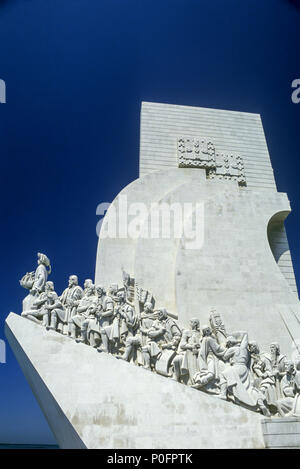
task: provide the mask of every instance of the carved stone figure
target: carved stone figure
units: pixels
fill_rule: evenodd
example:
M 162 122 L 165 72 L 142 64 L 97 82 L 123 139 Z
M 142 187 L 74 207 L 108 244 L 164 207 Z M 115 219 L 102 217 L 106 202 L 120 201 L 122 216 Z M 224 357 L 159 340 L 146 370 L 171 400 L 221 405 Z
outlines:
M 71 315 L 69 319 L 69 332 L 70 336 L 75 339 L 80 331 L 81 335 L 79 341 L 87 343 L 87 337 L 86 333 L 87 331 L 88 323 L 84 322 L 86 323 L 83 329 L 83 323 L 87 318 L 91 319 L 91 315 L 89 311 L 89 308 L 92 303 L 97 305 L 98 298 L 95 293 L 95 288 L 93 284 L 89 282 L 86 286 L 84 295 L 78 302 L 76 309 L 76 314 Z
M 38 265 L 37 269 L 33 272 L 25 274 L 20 281 L 21 286 L 22 286 L 30 291 L 28 295 L 24 298 L 23 303 L 23 311 L 27 311 L 32 309 L 33 305 L 37 299 L 39 294 L 44 291 L 46 282 L 49 274 L 51 273 L 51 268 L 50 261 L 46 255 L 41 253 L 37 253 L 38 261 Z
M 300 417 L 300 401 L 299 397 L 300 389 L 300 372 L 295 370 L 294 363 L 291 361 L 286 361 L 286 371 L 281 381 L 281 389 L 283 397 L 277 401 L 277 408 L 279 413 L 281 417 L 288 416 L 296 416 Z
M 106 297 L 102 287 L 98 286 L 97 288 L 98 298 L 98 309 L 102 314 L 102 318 L 99 317 L 99 327 L 101 338 L 101 345 L 96 349 L 100 352 L 111 352 L 116 343 L 119 339 L 119 335 L 114 340 L 113 336 L 113 332 L 116 334 L 115 329 L 117 330 L 116 324 L 113 323 L 115 316 L 115 301 L 118 305 L 117 289 L 117 285 L 114 284 L 109 287 L 108 291 L 108 295 Z M 115 328 L 113 331 L 113 327 Z
M 193 378 L 196 373 L 199 372 L 199 363 L 198 359 L 200 344 L 201 333 L 199 329 L 200 327 L 200 321 L 196 318 L 192 318 L 190 321 L 190 328 L 183 331 L 181 340 L 179 344 L 178 351 L 178 355 L 174 358 L 173 362 L 173 366 L 174 370 L 173 379 L 179 381 L 183 381 L 187 384 L 193 384 Z
M 272 379 L 273 389 L 274 387 L 272 396 L 269 396 L 270 403 L 273 403 L 282 397 L 280 382 L 282 378 L 285 374 L 286 356 L 280 353 L 280 348 L 278 342 L 272 342 L 270 345 L 270 353 L 264 353 L 262 358 L 266 365 L 266 370 L 269 374 L 270 381 Z
M 46 255 L 41 253 L 38 253 L 38 266 L 35 272 L 35 276 L 33 285 L 31 291 L 34 295 L 34 293 L 39 293 L 43 291 L 44 291 L 45 286 L 48 276 L 51 272 L 51 268 L 50 261 Z
M 139 297 L 139 306 L 143 308 L 142 312 L 140 314 L 139 319 L 140 325 L 138 333 L 140 337 L 140 346 L 137 350 L 137 361 L 141 366 L 145 365 L 142 348 L 147 345 L 148 341 L 147 331 L 151 327 L 153 323 L 157 318 L 157 313 L 153 309 L 153 305 L 152 301 L 145 301 L 147 302 L 140 301 Z
M 90 331 L 91 323 L 97 322 L 97 302 L 91 302 L 85 312 L 81 314 L 80 320 L 77 321 L 80 322 L 81 326 L 80 328 L 81 336 L 79 339 L 76 339 L 77 342 L 81 342 L 87 344 L 89 344 L 94 347 L 96 346 L 96 341 L 94 341 L 94 334 L 88 334 L 89 329 Z
M 22 316 L 53 330 L 71 334 L 72 338 L 122 359 L 134 362 L 158 373 L 203 391 L 216 394 L 221 398 L 260 412 L 268 417 L 277 412 L 282 416 L 300 416 L 300 355 L 294 365 L 281 354 L 278 343 L 274 342 L 270 344 L 270 353 L 260 353 L 258 344 L 254 341 L 248 341 L 248 333 L 238 330 L 228 337 L 221 315 L 212 309 L 209 319 L 211 326 L 203 326 L 200 332 L 200 322 L 198 318 L 192 318 L 188 329 L 182 330 L 165 307 L 154 311 L 153 306 L 155 301 L 151 293 L 135 284 L 135 280 L 123 270 L 123 287 L 119 289 L 117 284 L 111 284 L 106 295 L 105 288 L 99 285 L 95 287 L 91 279 L 85 279 L 84 290 L 78 285 L 77 275 L 70 275 L 68 286 L 59 298 L 55 292 L 53 282 L 45 281 L 51 269 L 49 259 L 45 255 L 38 253 L 38 267 L 35 272 L 27 273 L 20 283 L 32 292 L 30 296 L 34 299 L 30 308 L 22 312 Z M 141 313 L 137 313 L 131 301 L 135 300 Z M 136 286 L 136 299 L 134 294 Z
M 90 279 L 85 279 L 83 287 L 83 291 L 85 295 L 87 290 L 92 284 L 93 286 L 93 281 Z
M 108 291 L 108 295 L 114 300 L 112 301 L 116 301 L 117 297 L 117 294 L 120 290 L 118 286 L 118 284 L 114 284 L 116 283 L 110 285 Z
M 101 340 L 105 342 L 106 352 L 108 349 L 108 341 L 109 333 L 108 329 L 111 325 L 113 320 L 114 308 L 114 303 L 112 298 L 108 295 L 106 295 L 104 287 L 99 285 L 95 287 L 96 291 L 97 299 L 97 313 L 94 319 L 90 319 L 88 323 L 87 338 L 91 346 L 95 347 L 99 347 Z M 104 338 L 103 340 L 102 335 Z
M 140 325 L 141 341 L 141 345 L 144 346 L 147 344 L 148 340 L 147 331 L 152 327 L 153 323 L 157 318 L 157 313 L 154 313 L 152 303 L 150 302 L 145 302 L 144 307 L 144 309 L 140 316 Z
M 249 344 L 251 351 L 251 357 L 252 363 L 251 367 L 253 374 L 253 380 L 254 386 L 261 390 L 265 396 L 267 405 L 269 409 L 277 410 L 276 403 L 278 397 L 276 387 L 275 376 L 273 375 L 273 371 L 268 368 L 264 355 L 265 354 L 260 354 L 259 346 L 254 342 L 252 342 L 252 345 Z
M 266 363 L 263 359 L 259 352 L 259 349 L 257 345 L 256 351 L 253 347 L 251 355 L 251 370 L 253 374 L 253 383 L 254 387 L 258 388 L 265 396 L 268 407 L 270 409 L 275 405 L 277 398 L 276 394 L 275 381 L 271 372 L 267 370 Z
M 31 303 L 31 309 L 26 310 L 21 312 L 21 316 L 25 317 L 37 323 L 37 324 L 41 324 L 41 323 L 46 326 L 48 325 L 48 311 L 43 308 L 44 303 L 46 302 L 46 298 L 44 292 L 39 295 L 34 297 L 34 301 L 32 302 Z M 45 320 L 44 318 L 45 315 Z
M 181 330 L 173 319 L 169 317 L 166 308 L 161 308 L 157 313 L 157 318 L 153 323 L 149 329 L 143 329 L 144 333 L 148 338 L 147 344 L 142 349 L 145 364 L 144 367 L 150 369 L 153 365 L 157 372 L 168 376 L 169 368 L 174 357 L 181 338 Z
M 251 383 L 250 368 L 251 358 L 250 351 L 248 347 L 248 334 L 245 332 L 240 343 L 233 337 L 229 337 L 227 340 L 227 346 L 228 348 L 223 357 L 223 359 L 230 361 L 230 365 L 225 368 L 221 374 L 220 379 L 220 397 L 226 400 L 228 395 L 231 395 L 235 401 L 248 407 L 256 409 L 259 408 L 265 416 L 270 416 L 271 415 L 265 404 L 265 396 Z
M 46 327 L 49 327 L 49 322 L 50 312 L 55 308 L 61 307 L 61 304 L 55 291 L 53 282 L 47 281 L 45 285 L 45 291 L 40 293 L 36 299 L 31 310 L 23 311 L 22 316 L 26 317 Z
M 297 355 L 294 362 L 295 369 L 298 371 L 300 371 L 300 355 Z
M 199 352 L 199 365 L 200 371 L 195 374 L 193 378 L 194 383 L 193 387 L 200 389 L 204 387 L 213 392 L 217 392 L 213 382 L 219 379 L 219 359 L 223 359 L 226 350 L 223 346 L 219 344 L 215 337 L 213 337 L 211 327 L 207 325 L 202 327 L 202 335 L 201 344 Z
M 130 276 L 130 274 L 129 274 L 122 269 L 123 283 L 125 294 L 126 301 L 129 303 L 132 303 L 134 299 L 135 287 L 135 279 Z
M 139 325 L 138 316 L 136 315 L 134 307 L 126 302 L 126 292 L 123 289 L 116 294 L 113 320 L 111 325 L 103 326 L 101 332 L 102 344 L 98 349 L 99 352 L 105 351 L 110 353 L 113 349 L 118 354 L 119 358 L 122 358 L 128 361 L 132 358 L 132 354 L 139 345 L 139 337 L 135 338 L 136 333 Z M 124 351 L 123 355 L 120 356 L 120 352 Z
M 134 360 L 136 359 L 136 353 L 137 349 L 140 345 L 140 337 L 136 335 L 139 325 L 139 320 L 137 315 L 136 315 L 134 307 L 126 302 L 126 296 L 125 292 L 120 291 L 117 296 L 118 305 L 115 312 L 116 315 L 113 324 L 112 330 L 111 337 L 116 343 L 120 344 L 125 343 L 125 349 L 123 354 L 121 358 L 127 361 Z
M 56 308 L 51 311 L 51 316 L 50 329 L 55 330 L 60 327 L 62 332 L 66 335 L 68 335 L 68 324 L 70 319 L 75 314 L 79 301 L 83 297 L 83 292 L 82 288 L 78 284 L 78 279 L 76 275 L 70 275 L 69 280 L 68 287 L 64 291 L 60 297 L 60 300 L 63 308 Z
M 294 364 L 295 370 L 294 394 L 294 400 L 293 407 L 291 413 L 292 417 L 300 417 L 300 355 L 298 355 L 295 360 Z
M 219 313 L 214 310 L 212 310 L 209 319 L 210 325 L 213 333 L 217 340 L 219 344 L 225 345 L 226 344 L 227 336 L 229 335 L 227 335 L 224 323 Z
M 102 286 L 97 285 L 99 286 L 96 286 L 96 291 L 98 299 L 98 310 L 100 313 L 99 321 L 100 327 L 105 327 L 111 324 L 113 319 L 114 309 L 114 302 L 112 298 L 109 294 L 107 296 L 105 290 Z
M 145 311 L 145 305 L 148 304 L 148 305 L 151 304 L 151 308 L 153 308 L 155 303 L 155 301 L 153 295 L 147 290 L 139 286 L 137 282 L 136 283 L 136 297 L 138 301 L 139 305 L 139 310 L 141 311 Z

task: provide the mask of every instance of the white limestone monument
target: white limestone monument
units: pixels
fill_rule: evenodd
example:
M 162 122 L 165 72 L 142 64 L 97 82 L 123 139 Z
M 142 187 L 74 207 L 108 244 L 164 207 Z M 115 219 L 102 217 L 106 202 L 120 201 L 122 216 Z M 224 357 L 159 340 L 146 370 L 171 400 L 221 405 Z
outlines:
M 260 115 L 250 113 L 144 102 L 141 109 L 140 160 L 140 177 L 124 188 L 109 206 L 101 225 L 94 280 L 86 279 L 82 289 L 75 274 L 70 276 L 67 287 L 60 296 L 55 291 L 54 282 L 47 280 L 52 268 L 46 254 L 38 253 L 38 267 L 24 276 L 19 283 L 28 290 L 21 315 L 11 313 L 6 320 L 7 338 L 61 448 L 185 449 L 198 448 L 300 448 L 300 306 L 284 222 L 291 210 L 287 195 L 277 191 Z

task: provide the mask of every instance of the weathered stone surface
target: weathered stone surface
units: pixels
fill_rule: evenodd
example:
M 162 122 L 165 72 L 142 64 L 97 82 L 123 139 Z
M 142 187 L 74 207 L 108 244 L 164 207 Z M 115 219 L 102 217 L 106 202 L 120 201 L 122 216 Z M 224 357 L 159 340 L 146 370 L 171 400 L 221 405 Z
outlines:
M 294 321 L 294 327 L 288 330 L 281 316 L 281 310 L 293 320 L 289 310 L 291 304 L 300 311 L 298 299 L 280 270 L 272 253 L 267 236 L 268 223 L 275 215 L 284 219 L 291 209 L 286 194 L 271 191 L 251 190 L 238 187 L 236 181 L 205 180 L 202 169 L 179 168 L 147 174 L 130 184 L 117 197 L 108 211 L 103 223 L 109 223 L 113 207 L 118 207 L 120 197 L 127 197 L 128 204 L 137 200 L 150 207 L 150 202 L 167 203 L 204 201 L 204 245 L 198 249 L 187 249 L 187 240 L 183 237 L 179 239 L 146 238 L 142 235 L 137 239 L 116 237 L 99 240 L 96 269 L 96 283 L 107 284 L 114 282 L 122 283 L 120 266 L 132 274 L 138 284 L 149 290 L 157 301 L 156 307 L 164 306 L 177 315 L 181 324 L 186 324 L 191 317 L 199 317 L 201 322 L 206 321 L 211 309 L 216 308 L 222 315 L 228 330 L 238 329 L 247 330 L 250 338 L 257 340 L 264 350 L 271 342 L 279 339 L 284 353 L 291 354 L 291 336 L 296 339 L 300 337 L 300 327 Z M 145 219 L 144 226 L 148 226 L 149 219 Z
M 262 416 L 160 376 L 104 353 L 99 354 L 95 349 L 76 342 L 56 332 L 46 330 L 39 325 L 12 313 L 6 319 L 6 336 L 36 397 L 60 446 L 64 448 L 163 448 L 176 449 L 199 448 L 264 448 L 261 426 Z
M 287 418 L 267 419 L 262 419 L 262 429 L 265 442 L 266 448 L 273 449 L 300 449 L 300 419 L 296 418 Z
M 141 109 L 140 154 L 140 177 L 152 171 L 170 169 L 178 166 L 178 161 L 176 148 L 178 137 L 185 137 L 201 139 L 205 138 L 214 144 L 216 152 L 235 152 L 241 155 L 244 161 L 246 178 L 248 187 L 259 188 L 276 191 L 276 186 L 260 114 L 199 107 L 148 102 L 143 102 Z
M 148 102 L 143 102 L 141 110 L 140 155 L 139 167 L 141 177 L 154 171 L 163 171 L 178 167 L 178 158 L 176 152 L 176 144 L 178 137 L 186 137 L 200 139 L 204 138 L 213 143 L 216 153 L 228 153 L 235 152 L 242 157 L 247 185 L 249 189 L 265 191 L 276 191 L 276 184 L 260 114 L 198 107 Z M 297 294 L 297 289 L 292 262 L 284 226 L 281 222 L 274 230 L 272 245 L 280 270 L 293 291 Z

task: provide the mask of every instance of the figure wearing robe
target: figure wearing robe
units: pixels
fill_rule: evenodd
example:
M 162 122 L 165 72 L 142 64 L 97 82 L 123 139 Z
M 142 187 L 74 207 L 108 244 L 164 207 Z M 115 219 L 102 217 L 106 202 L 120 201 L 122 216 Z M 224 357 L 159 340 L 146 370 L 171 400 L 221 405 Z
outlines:
M 203 326 L 202 331 L 203 336 L 200 342 L 199 359 L 199 367 L 200 371 L 196 373 L 193 377 L 194 385 L 195 388 L 200 389 L 207 386 L 207 385 L 211 386 L 210 382 L 211 383 L 219 379 L 219 359 L 223 359 L 226 350 L 223 346 L 219 344 L 216 338 L 212 334 L 212 329 L 208 326 Z
M 32 305 L 37 301 L 40 294 L 45 290 L 45 286 L 48 278 L 48 276 L 51 272 L 51 267 L 50 262 L 48 258 L 45 254 L 38 253 L 38 265 L 35 271 L 30 274 L 25 274 L 33 276 L 33 281 L 31 285 L 29 284 L 25 286 L 23 282 L 24 277 L 20 282 L 22 286 L 30 290 L 29 294 L 24 298 L 23 303 L 23 311 L 27 311 L 33 309 L 37 309 Z
M 276 387 L 275 379 L 271 370 L 267 368 L 266 362 L 263 356 L 259 355 L 252 355 L 252 365 L 251 367 L 253 372 L 254 378 L 254 385 L 263 392 L 264 396 L 265 395 L 268 406 L 272 406 L 276 407 L 276 402 L 278 398 Z
M 145 333 L 148 338 L 145 346 L 142 347 L 142 351 L 145 363 L 144 368 L 150 368 L 160 358 L 164 350 L 168 349 L 171 350 L 176 351 L 181 338 L 181 331 L 179 327 L 173 319 L 169 317 L 165 309 L 163 309 L 158 311 L 158 318 L 153 323 L 151 327 Z
M 69 286 L 67 287 L 59 298 L 63 307 L 51 310 L 51 318 L 50 329 L 57 330 L 58 325 L 62 325 L 62 332 L 66 335 L 68 335 L 68 324 L 70 319 L 75 315 L 78 304 L 83 295 L 83 290 L 75 281 L 71 282 L 69 281 Z
M 267 396 L 269 404 L 274 404 L 277 400 L 283 397 L 281 388 L 280 383 L 282 378 L 285 374 L 285 368 L 287 359 L 285 355 L 281 354 L 279 350 L 279 345 L 273 342 L 270 346 L 272 352 L 273 345 L 276 349 L 276 353 L 274 349 L 272 353 L 266 353 L 262 354 L 262 359 L 265 364 L 266 372 L 268 373 L 268 377 L 266 382 L 261 384 L 268 387 Z
M 94 319 L 89 321 L 87 333 L 88 340 L 90 344 L 94 347 L 99 346 L 102 338 L 102 342 L 104 335 L 104 340 L 108 341 L 108 337 L 109 337 L 114 314 L 114 302 L 111 296 L 105 294 L 105 290 L 100 287 L 96 288 L 98 294 L 97 307 L 97 312 Z M 106 347 L 108 350 L 108 343 Z
M 190 324 L 191 328 L 183 331 L 180 343 L 179 343 L 177 355 L 173 360 L 174 373 L 173 378 L 177 381 L 183 380 L 187 384 L 193 384 L 193 378 L 196 373 L 200 371 L 198 358 L 200 346 L 201 331 L 200 333 L 199 328 L 199 320 L 195 319 L 191 319 Z
M 300 417 L 300 399 L 299 395 L 300 391 L 300 371 L 295 370 L 293 362 L 286 362 L 286 373 L 283 377 L 281 381 L 281 389 L 283 397 L 277 401 L 277 408 L 279 413 L 281 417 L 290 416 L 296 417 Z
M 89 308 L 92 303 L 97 304 L 98 298 L 94 293 L 94 289 L 93 286 L 89 286 L 86 290 L 86 294 L 79 300 L 76 310 L 76 314 L 72 315 L 69 319 L 69 332 L 71 337 L 75 339 L 78 331 L 83 332 L 82 326 L 84 321 L 89 317 Z M 81 333 L 81 339 L 86 341 L 86 337 L 83 338 Z
M 235 345 L 229 348 L 224 354 L 223 358 L 230 361 L 230 365 L 225 368 L 221 374 L 220 382 L 221 392 L 220 397 L 227 400 L 227 392 L 229 391 L 237 402 L 241 403 L 251 408 L 260 408 L 264 415 L 271 416 L 265 404 L 265 395 L 252 385 L 250 372 L 251 356 L 248 347 L 248 334 L 245 333 L 240 344 Z
M 45 291 L 41 292 L 33 304 L 32 308 L 31 310 L 23 311 L 21 315 L 30 319 L 37 323 L 47 327 L 49 326 L 50 312 L 55 308 L 62 308 L 61 303 L 54 289 L 53 282 L 48 281 L 45 285 Z

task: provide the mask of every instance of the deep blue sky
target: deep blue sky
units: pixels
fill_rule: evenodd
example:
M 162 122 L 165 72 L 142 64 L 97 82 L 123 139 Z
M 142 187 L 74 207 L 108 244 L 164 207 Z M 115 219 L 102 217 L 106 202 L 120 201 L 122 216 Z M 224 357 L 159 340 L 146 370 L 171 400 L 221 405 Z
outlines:
M 0 0 L 0 77 L 7 82 L 7 104 L 0 104 L 1 180 L 1 318 L 0 338 L 4 339 L 3 324 L 9 311 L 19 312 L 25 292 L 17 283 L 23 274 L 34 269 L 37 250 L 47 253 L 53 265 L 52 279 L 59 294 L 65 287 L 69 273 L 78 273 L 81 283 L 85 277 L 93 277 L 97 244 L 96 229 L 96 206 L 102 201 L 111 201 L 124 186 L 138 177 L 139 119 L 141 101 L 151 101 L 261 113 L 272 162 L 279 191 L 288 192 L 293 210 L 286 223 L 298 284 L 300 279 L 300 255 L 297 251 L 300 228 L 299 166 L 300 132 L 300 106 L 291 102 L 291 81 L 300 77 L 300 6 L 298 1 L 270 0 L 38 0 Z M 7 347 L 7 364 L 0 364 L 0 442 L 14 442 L 53 443 L 54 439 L 9 347 Z

